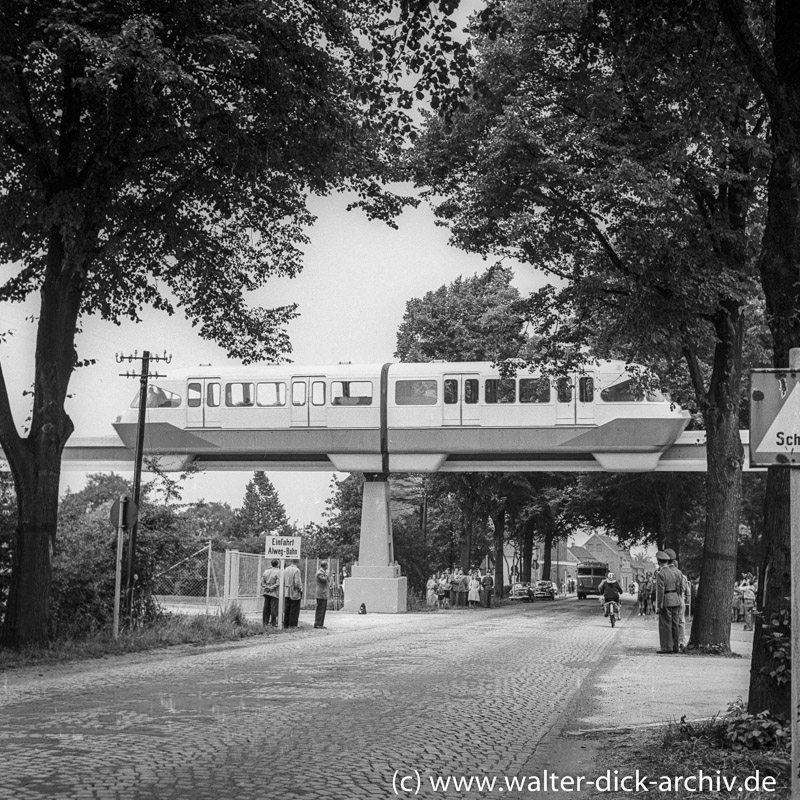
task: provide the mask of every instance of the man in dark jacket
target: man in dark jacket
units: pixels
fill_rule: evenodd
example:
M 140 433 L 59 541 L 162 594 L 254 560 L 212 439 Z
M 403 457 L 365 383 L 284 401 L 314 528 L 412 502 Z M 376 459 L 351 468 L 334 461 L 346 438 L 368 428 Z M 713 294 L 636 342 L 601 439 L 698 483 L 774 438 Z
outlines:
M 674 566 L 670 564 L 671 559 L 665 551 L 659 551 L 656 556 L 659 566 L 656 578 L 656 609 L 659 620 L 659 627 L 660 653 L 678 653 L 680 644 L 679 620 L 684 581 L 682 573 Z
M 608 603 L 613 601 L 619 603 L 622 591 L 621 587 L 613 572 L 609 572 L 606 578 L 598 585 L 598 590 L 601 595 L 604 606 L 604 616 L 608 617 Z
M 316 599 L 316 608 L 314 629 L 325 628 L 324 622 L 329 594 L 329 582 L 330 576 L 328 572 L 328 562 L 322 561 L 315 575 Z

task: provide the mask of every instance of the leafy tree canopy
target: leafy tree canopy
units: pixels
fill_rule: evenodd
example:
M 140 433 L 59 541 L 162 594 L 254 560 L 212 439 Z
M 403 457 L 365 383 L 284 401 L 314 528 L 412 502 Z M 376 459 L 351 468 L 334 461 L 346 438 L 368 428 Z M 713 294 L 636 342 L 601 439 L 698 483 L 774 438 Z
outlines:
M 239 549 L 246 552 L 263 552 L 265 535 L 294 535 L 294 530 L 289 522 L 283 505 L 274 486 L 263 471 L 256 471 L 246 488 L 242 507 L 235 512 L 228 529 L 225 547 Z
M 511 284 L 513 273 L 508 267 L 495 266 L 480 275 L 467 278 L 458 278 L 454 282 L 427 293 L 424 297 L 407 300 L 405 314 L 397 335 L 396 357 L 409 362 L 424 362 L 436 359 L 448 361 L 493 361 L 518 356 L 526 340 L 521 315 L 512 308 L 520 298 L 519 293 Z

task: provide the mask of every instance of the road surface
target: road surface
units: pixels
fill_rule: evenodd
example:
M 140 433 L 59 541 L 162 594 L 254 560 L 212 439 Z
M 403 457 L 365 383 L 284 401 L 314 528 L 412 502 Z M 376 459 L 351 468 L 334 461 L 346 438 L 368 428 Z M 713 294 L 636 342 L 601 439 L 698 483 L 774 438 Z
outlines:
M 328 614 L 328 630 L 315 631 L 304 621 L 302 629 L 216 647 L 186 647 L 59 666 L 7 671 L 0 679 L 0 799 L 99 798 L 178 800 L 284 800 L 302 798 L 484 797 L 488 792 L 455 781 L 477 775 L 500 780 L 539 773 L 553 764 L 554 740 L 569 708 L 603 672 L 626 621 L 613 630 L 592 601 L 559 600 L 492 609 L 467 609 L 398 616 Z M 510 791 L 497 783 L 491 796 Z

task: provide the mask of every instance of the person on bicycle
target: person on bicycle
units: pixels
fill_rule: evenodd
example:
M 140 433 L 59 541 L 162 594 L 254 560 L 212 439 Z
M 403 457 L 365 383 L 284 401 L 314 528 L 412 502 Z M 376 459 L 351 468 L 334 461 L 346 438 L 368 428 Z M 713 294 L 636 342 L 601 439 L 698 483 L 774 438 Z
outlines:
M 609 572 L 606 578 L 599 585 L 598 590 L 602 597 L 602 601 L 604 605 L 604 616 L 608 616 L 609 612 L 608 605 L 611 601 L 619 604 L 622 591 L 622 587 L 616 579 L 614 572 Z

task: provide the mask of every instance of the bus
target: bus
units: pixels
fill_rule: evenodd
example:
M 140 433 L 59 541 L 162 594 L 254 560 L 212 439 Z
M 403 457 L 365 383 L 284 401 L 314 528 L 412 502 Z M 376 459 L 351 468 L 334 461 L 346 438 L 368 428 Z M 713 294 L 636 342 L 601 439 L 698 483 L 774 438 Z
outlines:
M 602 581 L 606 579 L 609 569 L 607 563 L 598 561 L 588 561 L 582 563 L 577 566 L 577 593 L 578 599 L 584 599 L 590 594 L 599 595 L 599 586 Z

